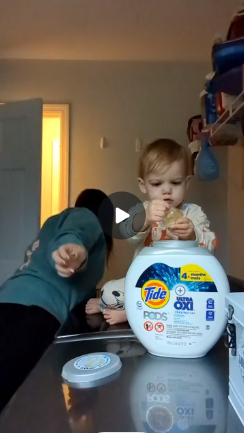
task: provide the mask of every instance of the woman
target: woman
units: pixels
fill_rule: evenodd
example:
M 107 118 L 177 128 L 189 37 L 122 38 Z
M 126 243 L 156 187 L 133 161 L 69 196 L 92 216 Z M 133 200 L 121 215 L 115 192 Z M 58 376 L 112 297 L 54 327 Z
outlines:
M 1 385 L 0 400 L 0 412 L 5 405 L 43 354 L 52 341 L 61 324 L 65 321 L 73 307 L 79 303 L 95 296 L 97 284 L 103 275 L 106 261 L 111 253 L 113 245 L 112 238 L 104 233 L 99 220 L 99 208 L 102 202 L 107 197 L 101 190 L 89 189 L 84 191 L 78 196 L 74 208 L 69 208 L 59 214 L 48 219 L 41 229 L 37 238 L 27 250 L 25 262 L 0 288 L 0 381 Z M 111 229 L 113 218 L 112 205 L 107 216 Z

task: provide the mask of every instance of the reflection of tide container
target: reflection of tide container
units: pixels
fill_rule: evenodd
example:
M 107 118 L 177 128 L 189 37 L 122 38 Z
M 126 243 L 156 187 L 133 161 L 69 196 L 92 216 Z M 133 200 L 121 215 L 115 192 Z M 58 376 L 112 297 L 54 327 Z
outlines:
M 226 298 L 226 310 L 227 314 L 233 314 L 232 318 L 230 322 L 235 325 L 235 331 L 236 333 L 233 337 L 236 343 L 236 350 L 229 348 L 229 399 L 244 426 L 244 293 L 230 293 Z
M 170 432 L 179 433 L 183 431 L 192 432 L 207 432 L 222 433 L 225 431 L 227 406 L 228 401 L 225 392 L 225 385 L 222 383 L 218 363 L 212 359 L 184 360 L 155 358 L 148 354 L 140 359 L 134 376 L 131 384 L 130 393 L 130 399 L 132 411 L 132 417 L 135 423 L 136 431 L 149 433 Z
M 213 125 L 217 120 L 218 116 L 217 114 L 216 95 L 209 93 L 205 90 L 204 90 L 200 93 L 201 111 L 203 122 L 203 128 L 209 125 Z
M 153 243 L 153 247 L 145 247 L 132 263 L 127 274 L 125 284 L 125 307 L 129 323 L 133 331 L 139 340 L 150 353 L 159 356 L 186 358 L 202 357 L 211 349 L 218 340 L 223 332 L 226 324 L 225 311 L 225 296 L 229 291 L 228 279 L 218 260 L 205 247 L 199 247 L 196 241 L 161 241 Z M 137 309 L 138 300 L 143 302 L 143 310 Z

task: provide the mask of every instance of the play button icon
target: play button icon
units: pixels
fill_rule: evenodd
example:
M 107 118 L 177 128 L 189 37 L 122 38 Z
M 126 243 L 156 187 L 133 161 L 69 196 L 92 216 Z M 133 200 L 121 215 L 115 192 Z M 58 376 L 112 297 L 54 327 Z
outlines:
M 98 216 L 99 220 L 104 232 L 115 239 L 121 239 L 119 240 L 127 239 L 134 236 L 138 232 L 140 232 L 144 225 L 146 216 L 143 204 L 139 198 L 132 194 L 127 192 L 116 192 L 107 197 L 102 203 L 99 209 Z M 136 229 L 133 225 L 135 214 L 140 214 Z
M 126 212 L 119 208 L 116 208 L 115 213 L 115 223 L 118 224 L 125 220 L 126 218 L 127 220 L 130 216 L 130 214 Z

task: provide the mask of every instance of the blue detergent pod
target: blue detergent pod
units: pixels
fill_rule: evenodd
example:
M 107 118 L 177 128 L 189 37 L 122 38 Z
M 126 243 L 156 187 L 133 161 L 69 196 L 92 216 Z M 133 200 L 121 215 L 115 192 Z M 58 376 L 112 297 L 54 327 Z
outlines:
M 213 154 L 210 148 L 210 145 L 207 137 L 202 137 L 201 142 L 201 148 L 199 153 L 196 159 L 195 166 L 195 173 L 198 179 L 203 181 L 207 181 L 216 180 L 219 178 L 219 165 L 217 160 Z

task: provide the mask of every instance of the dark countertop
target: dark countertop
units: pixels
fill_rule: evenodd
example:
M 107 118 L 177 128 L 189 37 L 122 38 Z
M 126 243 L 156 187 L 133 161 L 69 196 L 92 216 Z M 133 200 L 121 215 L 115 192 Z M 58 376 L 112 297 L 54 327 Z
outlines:
M 98 340 L 90 340 L 54 344 L 50 347 L 37 366 L 13 398 L 0 418 L 0 432 L 7 433 L 97 433 L 101 431 L 140 432 L 152 433 L 159 428 L 159 423 L 166 423 L 172 433 L 179 433 L 183 431 L 190 433 L 243 433 L 244 429 L 228 402 L 228 350 L 224 347 L 223 338 L 205 358 L 191 360 L 159 358 L 149 355 L 141 345 L 133 338 L 122 339 L 108 338 Z M 112 381 L 95 388 L 85 389 L 72 389 L 63 384 L 61 376 L 62 367 L 67 361 L 78 356 L 97 351 L 108 351 L 119 354 L 123 365 L 118 376 Z M 156 406 L 163 406 L 164 416 L 155 415 Z

